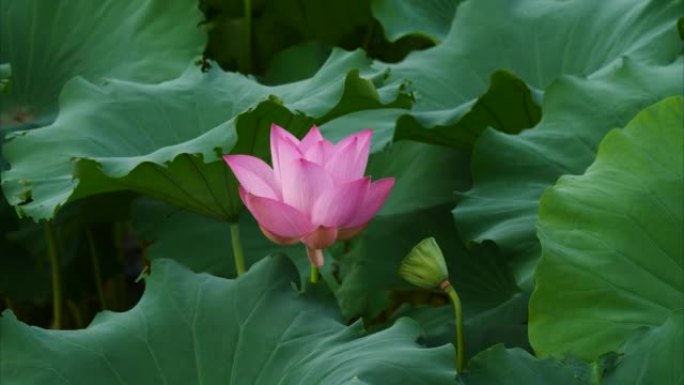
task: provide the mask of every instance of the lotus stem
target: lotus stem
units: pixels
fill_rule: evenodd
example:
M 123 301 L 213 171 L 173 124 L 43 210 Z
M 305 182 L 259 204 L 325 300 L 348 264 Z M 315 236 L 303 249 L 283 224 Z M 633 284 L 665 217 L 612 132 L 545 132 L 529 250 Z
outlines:
M 44 232 L 48 250 L 48 254 L 51 270 L 53 301 L 53 322 L 52 327 L 59 330 L 62 326 L 62 291 L 60 269 L 59 259 L 56 239 L 54 227 L 52 221 L 48 220 L 44 222 Z
M 310 275 L 310 279 L 311 283 L 316 284 L 319 280 L 319 271 L 317 267 L 315 265 L 311 264 Z
M 88 227 L 86 230 L 86 235 L 89 247 L 91 261 L 96 287 L 99 302 L 102 310 L 107 309 L 106 299 L 105 298 L 98 254 L 93 235 L 92 230 Z
M 455 315 L 456 331 L 457 366 L 457 370 L 460 374 L 464 368 L 464 344 L 463 321 L 462 309 L 460 300 L 457 293 L 448 280 L 444 280 L 440 285 L 440 287 L 449 297 L 453 306 Z
M 316 284 L 319 280 L 319 268 L 317 263 L 321 265 L 323 260 L 322 250 L 318 249 L 314 249 L 307 247 L 307 253 L 310 263 L 311 268 L 310 273 L 310 279 L 311 283 Z
M 67 306 L 78 329 L 81 329 L 85 327 L 81 310 L 75 302 L 71 300 L 67 300 L 66 302 Z
M 251 0 L 243 0 L 244 12 L 243 37 L 243 66 L 242 71 L 245 73 L 249 73 L 251 70 L 251 62 L 252 52 L 251 48 L 252 42 L 252 5 Z
M 231 223 L 230 226 L 232 247 L 234 259 L 237 275 L 239 276 L 245 273 L 245 264 L 243 251 L 240 239 L 239 230 L 239 223 Z

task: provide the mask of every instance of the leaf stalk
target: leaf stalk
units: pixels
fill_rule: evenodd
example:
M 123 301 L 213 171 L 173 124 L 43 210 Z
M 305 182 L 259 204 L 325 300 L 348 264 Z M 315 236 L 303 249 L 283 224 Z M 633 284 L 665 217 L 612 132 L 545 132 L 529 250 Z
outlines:
M 60 269 L 58 250 L 54 226 L 52 221 L 48 220 L 44 222 L 44 235 L 47 243 L 48 253 L 51 269 L 53 301 L 53 320 L 52 327 L 55 329 L 61 329 L 62 325 L 62 289 Z
M 317 267 L 315 265 L 311 264 L 310 276 L 310 280 L 312 284 L 316 284 L 319 280 L 319 271 Z
M 245 265 L 243 250 L 240 238 L 239 231 L 239 223 L 231 223 L 230 225 L 231 239 L 234 261 L 237 274 L 239 276 L 245 273 L 246 270 Z
M 105 298 L 102 278 L 99 260 L 99 257 L 94 239 L 91 228 L 87 227 L 86 230 L 86 235 L 89 247 L 94 279 L 95 281 L 98 298 L 102 310 L 107 309 L 106 299 Z
M 242 61 L 243 65 L 242 70 L 243 73 L 249 73 L 252 69 L 252 4 L 251 0 L 243 0 L 244 11 L 243 34 L 243 56 Z

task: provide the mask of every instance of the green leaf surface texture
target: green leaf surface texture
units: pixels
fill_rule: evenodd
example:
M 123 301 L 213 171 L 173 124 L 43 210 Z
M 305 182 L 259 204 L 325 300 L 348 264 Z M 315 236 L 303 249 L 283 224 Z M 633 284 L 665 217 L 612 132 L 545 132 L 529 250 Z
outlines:
M 12 68 L 12 83 L 10 92 L 0 94 L 1 125 L 3 129 L 32 127 L 49 124 L 58 113 L 58 98 L 63 87 L 73 76 L 81 76 L 99 83 L 105 78 L 125 79 L 143 83 L 156 83 L 175 78 L 183 72 L 191 60 L 199 57 L 206 42 L 206 34 L 198 25 L 203 18 L 196 2 L 190 0 L 118 1 L 114 0 L 98 1 L 78 0 L 63 2 L 40 0 L 15 1 L 3 0 L 0 4 L 0 63 L 9 63 Z
M 681 145 L 684 137 L 682 96 L 668 98 L 643 110 L 624 128 L 610 131 L 600 144 L 596 160 L 582 176 L 563 176 L 555 185 L 544 193 L 541 201 L 538 228 L 542 249 L 542 257 L 535 274 L 536 287 L 530 302 L 530 340 L 538 355 L 569 353 L 591 361 L 606 352 L 618 349 L 635 330 L 644 327 L 658 327 L 668 322 L 673 312 L 680 312 L 684 305 L 684 249 L 681 235 L 684 231 L 683 212 L 683 183 L 684 152 Z

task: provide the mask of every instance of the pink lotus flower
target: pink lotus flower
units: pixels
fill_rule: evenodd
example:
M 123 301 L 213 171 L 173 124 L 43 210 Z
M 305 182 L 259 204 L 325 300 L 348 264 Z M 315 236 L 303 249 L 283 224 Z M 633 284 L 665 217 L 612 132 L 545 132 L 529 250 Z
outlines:
M 368 129 L 347 137 L 335 145 L 324 139 L 315 125 L 301 141 L 275 123 L 271 128 L 270 140 L 273 168 L 258 158 L 246 155 L 228 155 L 223 157 L 240 183 L 240 195 L 245 205 L 256 219 L 266 237 L 279 244 L 293 244 L 301 241 L 307 246 L 312 264 L 318 267 L 323 265 L 322 252 L 310 252 L 328 247 L 337 240 L 349 239 L 361 231 L 381 207 L 387 198 L 394 184 L 394 178 L 384 178 L 372 183 L 369 177 L 364 175 L 369 154 L 372 130 Z

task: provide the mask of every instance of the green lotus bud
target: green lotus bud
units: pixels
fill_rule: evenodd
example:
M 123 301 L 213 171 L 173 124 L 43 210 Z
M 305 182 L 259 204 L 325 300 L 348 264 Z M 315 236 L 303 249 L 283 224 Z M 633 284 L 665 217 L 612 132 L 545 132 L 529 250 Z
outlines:
M 415 285 L 424 288 L 433 288 L 438 286 L 448 279 L 448 271 L 443 254 L 434 238 L 430 237 L 417 244 L 403 260 L 399 270 L 399 275 L 406 280 Z

